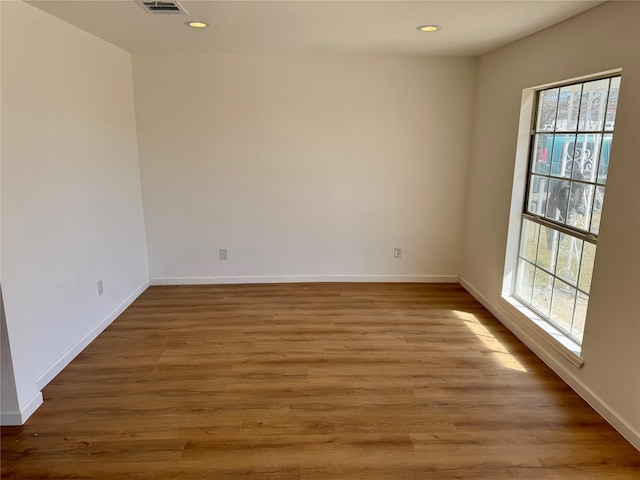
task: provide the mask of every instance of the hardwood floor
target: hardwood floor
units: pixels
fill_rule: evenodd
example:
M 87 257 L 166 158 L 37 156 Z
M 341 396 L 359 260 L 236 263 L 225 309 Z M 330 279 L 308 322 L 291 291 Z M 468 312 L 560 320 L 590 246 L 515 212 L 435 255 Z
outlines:
M 274 284 L 268 285 L 151 287 L 95 341 L 43 390 L 45 403 L 23 427 L 2 427 L 2 477 L 20 479 L 367 479 L 533 479 L 640 479 L 640 454 L 457 284 Z

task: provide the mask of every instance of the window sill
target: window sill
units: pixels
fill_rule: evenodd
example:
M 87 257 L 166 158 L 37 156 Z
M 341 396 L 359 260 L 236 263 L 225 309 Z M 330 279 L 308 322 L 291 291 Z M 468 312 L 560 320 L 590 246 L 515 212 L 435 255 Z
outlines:
M 537 315 L 523 304 L 513 297 L 500 296 L 499 299 L 503 306 L 507 308 L 509 312 L 523 324 L 533 331 L 548 344 L 561 354 L 578 368 L 582 368 L 584 361 L 581 356 L 581 346 L 576 343 L 562 332 L 546 321 Z

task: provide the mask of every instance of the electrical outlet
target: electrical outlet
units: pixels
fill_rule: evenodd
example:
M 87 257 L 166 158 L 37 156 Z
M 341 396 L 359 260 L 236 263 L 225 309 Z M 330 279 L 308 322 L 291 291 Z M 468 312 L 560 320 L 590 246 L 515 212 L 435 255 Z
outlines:
M 403 249 L 395 247 L 397 248 L 394 248 L 394 258 L 401 258 L 402 254 L 402 250 Z
M 219 259 L 224 261 L 228 259 L 227 253 L 227 249 L 220 249 L 219 252 Z
M 104 290 L 103 287 L 103 283 L 102 279 L 101 279 L 97 281 L 97 289 L 98 295 L 102 295 Z

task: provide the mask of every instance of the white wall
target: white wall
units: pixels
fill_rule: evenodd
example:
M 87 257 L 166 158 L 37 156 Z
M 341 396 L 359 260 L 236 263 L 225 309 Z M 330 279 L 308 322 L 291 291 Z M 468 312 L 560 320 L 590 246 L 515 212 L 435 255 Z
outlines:
M 151 281 L 156 283 L 342 279 L 381 280 L 458 280 L 475 79 L 475 59 L 402 57 L 165 55 L 134 55 L 134 77 Z M 218 248 L 228 248 L 229 261 L 218 260 Z M 393 247 L 403 248 L 403 259 L 393 259 Z
M 2 2 L 2 199 L 1 270 L 8 334 L 22 419 L 35 409 L 41 398 L 39 390 L 54 376 L 148 284 L 130 55 L 125 52 L 22 2 Z M 104 294 L 98 297 L 96 285 L 98 278 L 104 281 Z
M 2 296 L 2 292 L 0 287 L 0 377 L 1 381 L 0 388 L 0 404 L 2 407 L 2 411 L 7 411 L 18 412 L 19 408 L 15 384 L 10 348 L 7 335 L 6 321 Z M 2 10 L 0 7 L 0 47 L 1 45 L 1 16 Z M 1 67 L 2 63 L 0 60 L 0 88 L 1 90 Z M 0 134 L 0 153 L 1 155 L 1 143 L 2 137 Z M 1 206 L 1 186 L 0 188 L 0 208 Z M 0 133 L 1 131 L 1 114 L 0 116 Z M 0 236 L 0 252 L 1 250 L 1 234 Z M 1 95 L 0 97 L 0 110 L 1 108 Z M 0 165 L 2 164 L 0 154 Z M 1 60 L 1 48 L 0 50 L 0 58 Z M 0 179 L 1 177 L 1 167 L 0 169 Z M 0 256 L 0 266 L 1 264 L 1 254 Z M 0 218 L 1 216 L 1 207 L 0 209 Z M 0 228 L 2 223 L 0 219 Z
M 640 2 L 610 2 L 561 24 L 483 56 L 479 59 L 478 85 L 464 252 L 461 279 L 493 312 L 513 329 L 575 389 L 640 448 L 640 315 L 638 305 L 640 290 L 640 198 L 637 193 L 640 182 L 639 141 L 640 123 Z M 556 351 L 525 331 L 498 298 L 501 293 L 521 94 L 525 88 L 613 69 L 623 68 L 616 128 L 582 352 L 584 366 L 579 370 Z

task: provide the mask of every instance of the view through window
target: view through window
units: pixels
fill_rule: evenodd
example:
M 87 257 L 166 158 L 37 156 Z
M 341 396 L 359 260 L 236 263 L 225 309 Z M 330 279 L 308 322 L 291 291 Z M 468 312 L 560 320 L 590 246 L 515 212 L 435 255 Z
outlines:
M 532 134 L 529 160 L 527 192 L 523 215 L 514 296 L 537 314 L 559 329 L 580 345 L 582 341 L 603 203 L 604 199 L 621 76 L 614 76 L 542 90 L 537 93 L 537 105 Z

